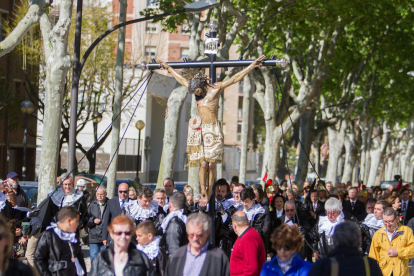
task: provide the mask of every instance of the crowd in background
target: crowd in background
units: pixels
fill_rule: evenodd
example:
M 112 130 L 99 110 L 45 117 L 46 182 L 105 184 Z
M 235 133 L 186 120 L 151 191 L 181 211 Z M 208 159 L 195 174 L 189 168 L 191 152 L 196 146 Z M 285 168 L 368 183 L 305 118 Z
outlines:
M 18 174 L 10 173 L 0 196 L 1 217 L 0 222 L 0 253 L 0 271 L 6 275 L 87 275 L 88 271 L 81 248 L 80 232 L 87 232 L 91 264 L 90 275 L 308 275 L 345 275 L 351 273 L 355 275 L 408 275 L 408 261 L 414 257 L 414 207 L 412 191 L 401 184 L 384 189 L 377 187 L 367 188 L 360 184 L 325 182 L 321 181 L 305 182 L 301 190 L 294 181 L 286 180 L 278 181 L 267 180 L 265 186 L 255 184 L 249 187 L 239 182 L 237 177 L 216 180 L 213 198 L 215 202 L 214 229 L 208 201 L 187 184 L 181 192 L 176 191 L 173 178 L 164 179 L 163 187 L 153 190 L 148 185 L 141 185 L 138 190 L 123 182 L 118 187 L 118 196 L 108 200 L 105 186 L 100 186 L 93 196 L 85 190 L 86 183 L 81 182 L 75 187 L 71 176 L 62 174 L 58 189 L 51 190 L 48 196 L 35 211 L 31 209 L 23 190 L 19 186 Z M 215 243 L 211 244 L 211 231 L 214 231 Z M 31 269 L 24 265 L 22 260 L 28 264 Z

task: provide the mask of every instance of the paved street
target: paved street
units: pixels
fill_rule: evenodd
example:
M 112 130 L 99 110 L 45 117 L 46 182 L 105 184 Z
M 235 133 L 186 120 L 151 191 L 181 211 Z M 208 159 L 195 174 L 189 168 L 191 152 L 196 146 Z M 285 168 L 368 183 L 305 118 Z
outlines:
M 91 264 L 89 254 L 89 246 L 87 245 L 82 245 L 82 252 L 84 256 L 86 266 L 87 270 L 88 274 L 89 273 L 91 268 Z

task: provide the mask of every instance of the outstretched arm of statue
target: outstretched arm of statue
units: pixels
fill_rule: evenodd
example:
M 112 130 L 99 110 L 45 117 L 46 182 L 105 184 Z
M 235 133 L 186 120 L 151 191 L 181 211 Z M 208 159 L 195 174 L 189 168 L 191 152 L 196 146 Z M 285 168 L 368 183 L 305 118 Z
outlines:
M 243 79 L 245 76 L 255 68 L 262 65 L 265 58 L 265 55 L 263 55 L 257 59 L 250 65 L 241 71 L 235 74 L 234 76 L 227 80 L 222 82 L 221 87 L 223 89 L 236 83 Z
M 175 71 L 166 63 L 161 61 L 156 61 L 160 64 L 160 68 L 163 69 L 167 70 L 169 73 L 173 75 L 173 76 L 179 83 L 187 88 L 188 88 L 188 82 L 186 78 L 185 78 L 181 75 Z

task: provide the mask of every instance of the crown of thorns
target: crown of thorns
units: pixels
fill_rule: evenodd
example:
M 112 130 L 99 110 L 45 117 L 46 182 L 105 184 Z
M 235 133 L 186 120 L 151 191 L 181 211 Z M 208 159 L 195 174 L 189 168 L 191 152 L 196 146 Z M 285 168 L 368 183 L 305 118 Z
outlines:
M 208 83 L 208 80 L 210 80 L 207 76 L 200 71 L 200 69 L 190 68 L 192 69 L 184 69 L 181 71 L 181 75 L 185 77 L 188 81 L 190 81 L 194 79 L 199 79 L 201 83 L 202 82 Z

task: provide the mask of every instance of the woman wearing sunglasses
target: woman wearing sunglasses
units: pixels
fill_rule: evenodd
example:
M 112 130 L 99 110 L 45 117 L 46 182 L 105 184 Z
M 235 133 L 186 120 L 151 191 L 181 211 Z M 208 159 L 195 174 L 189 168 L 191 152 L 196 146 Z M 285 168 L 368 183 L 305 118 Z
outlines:
M 150 276 L 154 275 L 154 270 L 148 258 L 131 243 L 131 238 L 135 230 L 135 226 L 132 220 L 127 215 L 119 215 L 113 220 L 108 227 L 108 231 L 113 241 L 107 248 L 107 249 L 99 253 L 94 259 L 90 273 L 91 276 L 126 276 L 130 275 L 145 276 Z
M 298 253 L 304 244 L 303 239 L 303 235 L 300 234 L 297 227 L 292 227 L 287 224 L 283 224 L 275 230 L 271 236 L 272 246 L 278 254 L 268 262 L 264 264 L 260 275 L 263 276 L 271 275 L 290 276 L 304 276 L 308 274 L 312 266 L 310 262 L 305 261 L 300 258 Z

